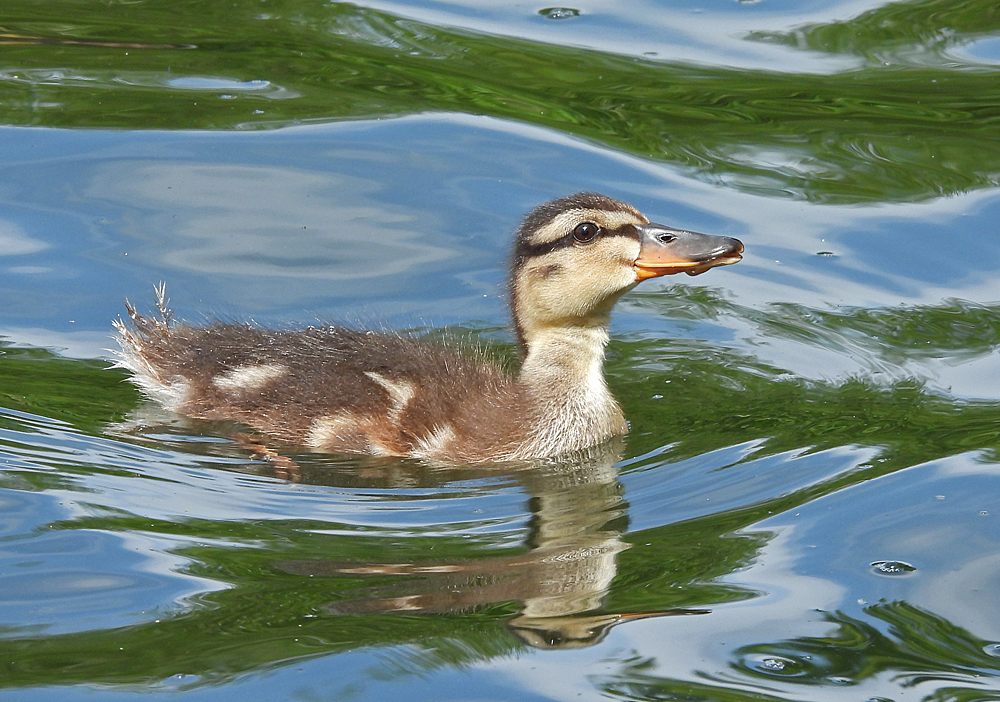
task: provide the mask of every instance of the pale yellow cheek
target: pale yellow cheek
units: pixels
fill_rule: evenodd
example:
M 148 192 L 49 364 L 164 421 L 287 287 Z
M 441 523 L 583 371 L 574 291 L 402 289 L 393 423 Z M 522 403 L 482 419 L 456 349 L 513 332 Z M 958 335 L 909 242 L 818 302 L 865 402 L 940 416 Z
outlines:
M 617 255 L 600 266 L 592 266 L 582 270 L 582 274 L 574 284 L 574 292 L 584 299 L 597 304 L 601 298 L 615 295 L 623 289 L 632 285 L 637 279 L 633 263 L 634 259 L 630 259 L 627 255 Z
M 529 263 L 518 281 L 518 309 L 520 322 L 525 327 L 541 324 L 557 323 L 568 318 L 585 318 L 592 315 L 605 315 L 620 295 L 636 284 L 637 278 L 633 265 L 639 253 L 639 245 L 637 241 L 623 237 L 610 237 L 591 247 L 567 248 Z

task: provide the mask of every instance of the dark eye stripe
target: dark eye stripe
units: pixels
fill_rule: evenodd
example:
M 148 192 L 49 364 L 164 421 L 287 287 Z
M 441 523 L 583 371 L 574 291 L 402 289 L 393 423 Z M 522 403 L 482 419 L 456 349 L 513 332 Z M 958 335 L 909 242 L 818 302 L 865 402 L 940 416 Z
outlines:
M 540 244 L 532 244 L 519 240 L 516 245 L 514 253 L 516 263 L 520 264 L 529 258 L 546 255 L 560 249 L 572 246 L 576 243 L 572 229 L 569 233 L 558 239 Z M 628 224 L 614 230 L 601 229 L 597 237 L 621 236 L 638 240 L 640 235 L 633 225 Z

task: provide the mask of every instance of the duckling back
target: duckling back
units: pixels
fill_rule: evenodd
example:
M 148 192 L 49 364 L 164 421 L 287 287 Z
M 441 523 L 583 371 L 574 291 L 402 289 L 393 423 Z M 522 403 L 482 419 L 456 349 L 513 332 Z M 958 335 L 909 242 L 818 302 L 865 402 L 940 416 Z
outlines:
M 129 304 L 130 326 L 121 320 L 116 323 L 121 350 L 118 365 L 132 372 L 132 380 L 144 393 L 170 410 L 197 418 L 239 421 L 282 442 L 327 451 L 415 457 L 467 463 L 507 456 L 525 440 L 525 401 L 521 387 L 494 365 L 483 359 L 397 335 L 333 327 L 314 327 L 293 331 L 274 331 L 247 324 L 218 323 L 197 327 L 173 323 L 160 287 L 157 292 L 160 318 L 141 315 Z

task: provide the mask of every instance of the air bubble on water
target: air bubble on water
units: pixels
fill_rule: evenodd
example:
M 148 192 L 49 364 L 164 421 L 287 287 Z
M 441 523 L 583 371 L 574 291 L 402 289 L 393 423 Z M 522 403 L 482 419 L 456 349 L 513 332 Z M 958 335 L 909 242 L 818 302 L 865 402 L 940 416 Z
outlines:
M 903 561 L 888 560 L 886 561 L 877 561 L 870 564 L 876 574 L 893 576 L 904 575 L 914 572 L 917 568 Z
M 552 7 L 539 10 L 539 14 L 547 19 L 556 20 L 570 19 L 580 16 L 580 11 L 574 8 L 560 7 Z
M 803 661 L 781 656 L 757 653 L 748 655 L 744 659 L 744 665 L 751 669 L 762 673 L 778 675 L 785 678 L 798 677 L 809 674 L 811 666 Z

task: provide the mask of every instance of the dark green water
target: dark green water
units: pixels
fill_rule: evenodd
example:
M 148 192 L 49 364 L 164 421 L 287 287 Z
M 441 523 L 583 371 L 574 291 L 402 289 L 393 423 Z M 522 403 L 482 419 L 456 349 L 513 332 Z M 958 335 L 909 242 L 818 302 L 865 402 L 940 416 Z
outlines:
M 126 0 L 101 2 L 7 0 L 0 15 L 0 697 L 29 700 L 126 699 L 164 694 L 189 699 L 666 700 L 923 700 L 941 702 L 1000 699 L 1000 229 L 1000 6 L 986 1 L 596 3 L 554 20 L 538 6 L 478 3 Z M 617 308 L 606 371 L 632 425 L 624 444 L 527 470 L 440 468 L 402 461 L 298 454 L 295 480 L 251 458 L 231 440 L 232 426 L 184 421 L 150 408 L 109 364 L 110 324 L 127 298 L 148 305 L 151 284 L 164 279 L 180 318 L 232 317 L 287 327 L 321 318 L 476 340 L 505 362 L 513 358 L 503 291 L 509 233 L 537 202 L 586 188 L 629 200 L 656 221 L 744 240 L 745 261 L 695 279 L 648 281 Z

